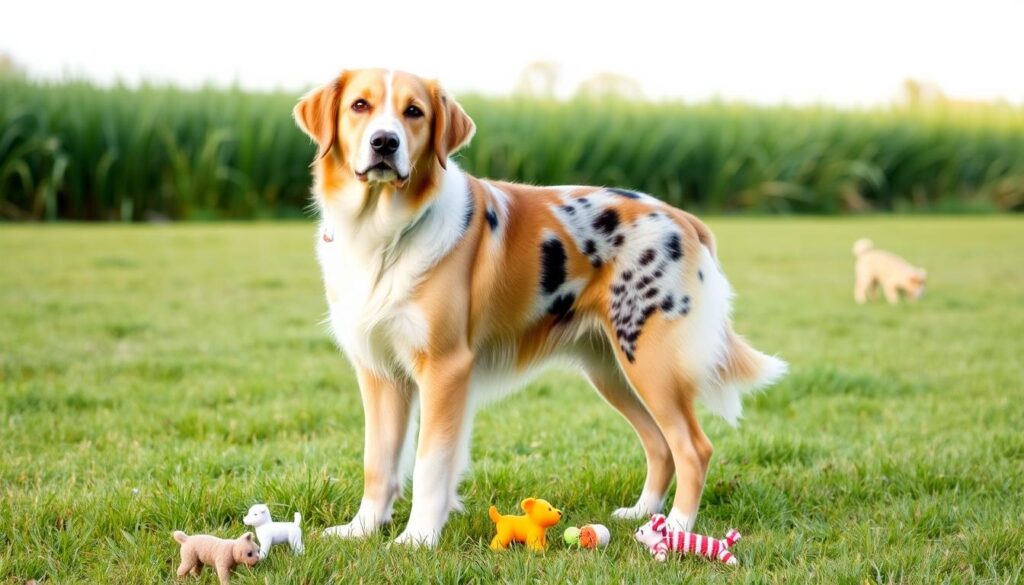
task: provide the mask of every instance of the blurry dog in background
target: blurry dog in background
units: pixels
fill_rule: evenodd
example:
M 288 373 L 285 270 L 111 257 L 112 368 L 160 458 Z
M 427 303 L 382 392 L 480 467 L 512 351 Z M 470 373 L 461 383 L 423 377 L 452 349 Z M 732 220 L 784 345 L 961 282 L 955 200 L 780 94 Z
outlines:
M 927 274 L 926 270 L 912 265 L 902 258 L 892 253 L 875 248 L 871 240 L 863 238 L 856 241 L 853 247 L 853 253 L 856 258 L 854 296 L 857 303 L 862 304 L 874 296 L 876 287 L 880 286 L 889 304 L 898 304 L 901 292 L 911 301 L 915 301 L 921 297 L 924 291 Z

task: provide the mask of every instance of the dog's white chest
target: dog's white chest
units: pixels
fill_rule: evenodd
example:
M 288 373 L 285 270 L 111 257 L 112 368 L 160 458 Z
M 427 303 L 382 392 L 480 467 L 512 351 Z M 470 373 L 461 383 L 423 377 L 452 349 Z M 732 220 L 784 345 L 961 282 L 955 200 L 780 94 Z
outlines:
M 318 253 L 329 303 L 329 321 L 332 332 L 339 344 L 351 360 L 378 373 L 408 372 L 415 353 L 426 344 L 427 335 L 426 321 L 418 307 L 411 298 L 420 276 L 414 265 L 410 265 L 409 258 L 405 258 L 380 275 L 380 257 L 362 258 L 337 240 L 318 243 Z

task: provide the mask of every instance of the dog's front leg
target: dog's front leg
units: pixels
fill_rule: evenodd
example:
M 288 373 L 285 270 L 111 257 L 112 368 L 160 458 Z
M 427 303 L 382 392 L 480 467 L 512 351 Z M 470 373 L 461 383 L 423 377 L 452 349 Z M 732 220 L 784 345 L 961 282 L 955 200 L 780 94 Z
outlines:
M 469 380 L 473 365 L 473 357 L 469 349 L 461 349 L 442 356 L 425 358 L 417 372 L 417 381 L 420 391 L 420 431 L 413 477 L 412 509 L 408 526 L 395 542 L 432 547 L 436 545 L 450 510 L 450 490 L 457 459 L 461 436 L 464 431 Z
M 363 367 L 356 366 L 364 409 L 365 425 L 364 470 L 364 494 L 355 517 L 347 524 L 328 528 L 324 532 L 324 536 L 360 537 L 372 534 L 383 524 L 390 521 L 394 501 L 401 491 L 401 480 L 399 470 L 402 449 L 405 442 L 414 395 L 409 383 L 386 379 Z

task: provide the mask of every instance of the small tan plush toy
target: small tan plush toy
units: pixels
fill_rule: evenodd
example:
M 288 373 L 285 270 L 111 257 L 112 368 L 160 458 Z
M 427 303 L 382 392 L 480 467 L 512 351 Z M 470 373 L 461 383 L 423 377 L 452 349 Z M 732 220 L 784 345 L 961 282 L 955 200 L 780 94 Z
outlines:
M 181 564 L 176 572 L 179 578 L 190 572 L 196 576 L 200 575 L 205 564 L 214 567 L 218 575 L 221 585 L 227 585 L 232 570 L 236 565 L 241 564 L 251 567 L 259 561 L 259 550 L 253 541 L 253 533 L 247 532 L 235 540 L 227 540 L 208 535 L 187 535 L 181 531 L 174 531 L 173 538 L 181 544 Z

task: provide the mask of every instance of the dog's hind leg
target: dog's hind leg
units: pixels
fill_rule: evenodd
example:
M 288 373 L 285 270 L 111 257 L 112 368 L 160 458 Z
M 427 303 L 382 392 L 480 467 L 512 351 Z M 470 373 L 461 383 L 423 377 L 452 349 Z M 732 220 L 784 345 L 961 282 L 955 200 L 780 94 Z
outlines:
M 673 457 L 665 438 L 651 414 L 633 391 L 618 365 L 611 349 L 604 345 L 603 349 L 590 350 L 581 356 L 586 374 L 591 383 L 606 401 L 615 408 L 632 426 L 644 448 L 647 465 L 647 472 L 643 490 L 634 506 L 616 509 L 612 514 L 614 518 L 632 520 L 645 518 L 662 510 L 666 493 L 673 477 L 674 467 Z
M 676 476 L 676 490 L 672 510 L 669 517 L 679 529 L 691 530 L 697 513 L 713 448 L 700 426 L 695 415 L 695 401 L 699 393 L 699 378 L 692 375 L 679 360 L 678 336 L 672 323 L 655 316 L 647 322 L 635 350 L 626 356 L 619 347 L 616 352 L 626 376 L 661 431 L 673 459 Z
M 374 533 L 382 524 L 390 521 L 394 501 L 401 491 L 401 481 L 399 470 L 402 449 L 406 442 L 406 435 L 415 398 L 410 384 L 399 381 L 387 380 L 362 367 L 356 366 L 364 408 L 365 424 L 364 470 L 364 494 L 358 510 L 352 521 L 345 525 L 330 527 L 323 532 L 324 536 L 360 537 Z

